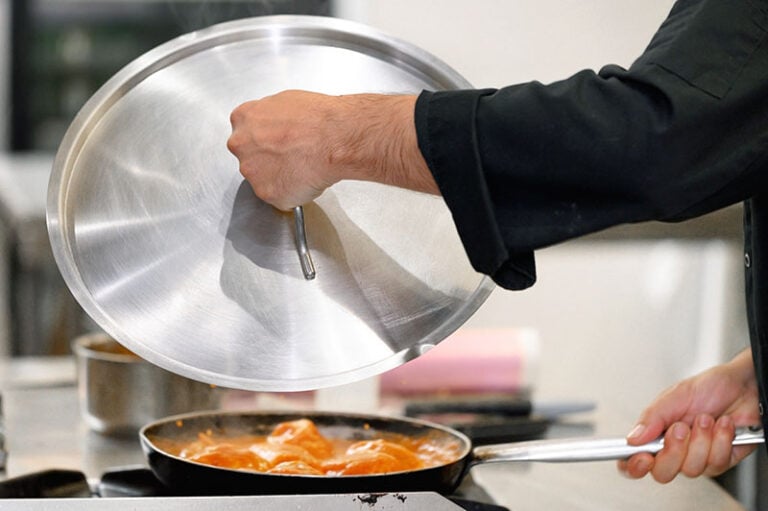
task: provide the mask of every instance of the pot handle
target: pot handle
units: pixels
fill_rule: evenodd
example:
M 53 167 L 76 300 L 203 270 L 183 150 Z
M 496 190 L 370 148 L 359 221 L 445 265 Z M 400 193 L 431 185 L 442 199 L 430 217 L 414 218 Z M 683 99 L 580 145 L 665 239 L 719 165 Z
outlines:
M 641 452 L 656 453 L 663 448 L 663 436 L 649 443 L 637 446 L 628 445 L 625 438 L 560 439 L 523 442 L 476 447 L 473 451 L 473 457 L 472 464 L 495 462 L 530 461 L 547 462 L 573 462 L 598 461 L 624 459 L 630 456 Z M 764 442 L 763 430 L 759 427 L 737 428 L 733 442 L 733 446 L 740 445 L 760 444 Z
M 308 246 L 307 241 L 303 207 L 299 206 L 293 209 L 294 216 L 295 232 L 297 251 L 302 269 L 305 279 L 310 280 L 314 279 L 316 275 L 315 269 Z

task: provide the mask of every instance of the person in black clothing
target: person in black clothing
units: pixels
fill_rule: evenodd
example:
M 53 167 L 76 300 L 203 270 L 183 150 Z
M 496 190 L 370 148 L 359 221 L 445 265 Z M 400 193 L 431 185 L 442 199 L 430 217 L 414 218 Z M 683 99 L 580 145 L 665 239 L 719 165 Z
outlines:
M 596 73 L 588 70 L 548 86 L 535 82 L 495 89 L 431 92 L 399 96 L 364 94 L 335 97 L 301 91 L 287 91 L 239 106 L 231 115 L 233 131 L 227 145 L 239 160 L 241 172 L 261 199 L 283 210 L 309 202 L 338 181 L 346 179 L 370 180 L 443 196 L 451 212 L 472 266 L 506 289 L 523 289 L 535 283 L 534 250 L 622 223 L 686 220 L 744 200 L 746 281 L 751 347 L 727 363 L 684 381 L 659 396 L 642 414 L 627 440 L 638 445 L 665 433 L 665 447 L 658 455 L 638 454 L 619 465 L 632 478 L 649 474 L 664 483 L 681 473 L 691 476 L 720 474 L 745 457 L 752 448 L 730 446 L 735 426 L 761 423 L 768 387 L 768 282 L 760 273 L 768 270 L 768 126 L 768 0 L 679 0 L 643 54 L 627 69 L 610 64 Z

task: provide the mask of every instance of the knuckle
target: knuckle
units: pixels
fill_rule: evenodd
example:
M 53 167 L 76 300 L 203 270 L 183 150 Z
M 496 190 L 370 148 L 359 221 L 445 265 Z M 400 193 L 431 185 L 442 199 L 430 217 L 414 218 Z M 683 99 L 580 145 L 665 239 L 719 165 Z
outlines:
M 627 460 L 625 467 L 625 471 L 631 478 L 638 479 L 645 477 L 652 469 L 655 461 L 652 457 L 641 454 L 640 455 L 636 455 Z
M 714 470 L 715 471 L 717 475 L 721 474 L 727 470 L 728 470 L 729 466 L 730 466 L 727 460 L 722 462 L 722 460 L 712 465 L 712 470 Z
M 706 471 L 709 475 L 719 475 L 726 471 L 729 467 L 728 459 L 724 459 L 719 454 L 709 458 L 708 465 Z
M 245 110 L 247 104 L 241 104 L 231 111 L 229 118 L 230 122 L 233 126 L 239 124 L 242 120 L 245 114 L 244 110 Z
M 654 480 L 661 484 L 667 484 L 671 482 L 676 478 L 677 472 L 668 471 L 664 470 L 654 470 L 652 473 Z
M 231 153 L 236 154 L 238 153 L 240 146 L 239 142 L 236 136 L 235 137 L 234 135 L 229 137 L 226 144 L 227 148 Z
M 705 475 L 709 477 L 716 477 L 724 473 L 727 469 L 728 468 L 723 468 L 711 465 L 704 471 L 704 475 Z
M 704 467 L 696 466 L 685 466 L 685 464 L 681 470 L 681 473 L 690 478 L 695 478 L 701 476 L 704 472 Z
M 254 191 L 258 197 L 269 204 L 273 204 L 277 198 L 274 187 L 267 184 L 263 182 L 259 182 L 254 185 Z

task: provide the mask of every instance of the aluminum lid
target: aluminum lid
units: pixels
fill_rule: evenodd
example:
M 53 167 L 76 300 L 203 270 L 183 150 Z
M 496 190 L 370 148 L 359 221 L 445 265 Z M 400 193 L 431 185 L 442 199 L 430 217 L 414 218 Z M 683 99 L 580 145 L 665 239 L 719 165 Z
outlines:
M 362 25 L 331 18 L 296 16 L 273 16 L 231 21 L 179 37 L 150 51 L 121 70 L 86 103 L 66 133 L 55 159 L 47 200 L 48 227 L 53 251 L 65 281 L 86 312 L 110 335 L 148 361 L 184 376 L 227 387 L 266 391 L 300 391 L 347 383 L 389 370 L 424 352 L 459 327 L 482 303 L 494 286 L 471 268 L 444 202 L 440 198 L 372 183 L 341 182 L 304 208 L 308 242 L 318 276 L 306 281 L 297 257 L 293 218 L 258 200 L 239 173 L 237 160 L 226 149 L 230 113 L 238 104 L 286 89 L 302 89 L 331 94 L 366 92 L 400 93 L 469 87 L 461 76 L 428 53 Z

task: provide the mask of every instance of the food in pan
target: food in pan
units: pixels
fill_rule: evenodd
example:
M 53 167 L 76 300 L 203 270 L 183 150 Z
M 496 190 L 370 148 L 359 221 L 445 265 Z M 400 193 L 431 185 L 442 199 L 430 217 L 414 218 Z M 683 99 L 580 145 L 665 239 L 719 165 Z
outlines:
M 159 439 L 154 440 L 158 447 L 173 455 L 195 462 L 224 468 L 246 470 L 277 474 L 295 474 L 321 476 L 345 476 L 379 474 L 426 468 L 450 463 L 457 458 L 459 445 L 431 442 L 428 436 L 418 438 L 392 434 L 361 440 L 354 440 L 325 437 L 313 422 L 306 418 L 277 424 L 268 435 L 239 434 L 235 436 L 216 434 L 209 430 L 198 434 L 197 439 L 186 441 Z

